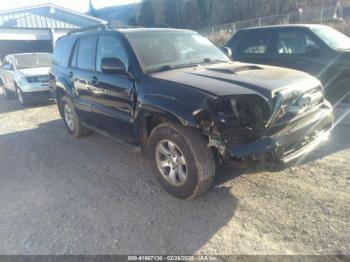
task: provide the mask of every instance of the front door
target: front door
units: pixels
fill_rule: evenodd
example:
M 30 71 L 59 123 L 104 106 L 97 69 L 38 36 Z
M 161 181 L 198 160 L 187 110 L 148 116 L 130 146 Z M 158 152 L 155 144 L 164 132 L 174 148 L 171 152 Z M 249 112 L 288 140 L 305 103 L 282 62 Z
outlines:
M 103 58 L 117 58 L 123 62 L 128 71 L 129 61 L 127 53 L 122 41 L 117 35 L 105 34 L 107 35 L 100 35 L 98 38 L 96 57 L 96 71 L 92 76 L 89 85 L 92 87 L 90 88 L 92 103 L 92 112 L 99 119 L 99 123 L 110 132 L 122 134 L 133 138 L 133 110 L 134 82 L 127 75 L 119 74 L 111 74 L 103 72 L 102 73 L 101 64 Z
M 6 57 L 3 59 L 2 66 L 2 75 L 5 86 L 8 90 L 15 91 L 14 80 L 14 66 L 13 61 L 11 57 Z M 10 64 L 12 67 L 12 69 L 7 68 Z
M 239 39 L 237 44 L 233 47 L 233 53 L 234 59 L 241 62 L 259 64 L 271 64 L 270 54 L 273 49 L 272 32 L 268 30 L 259 31 L 253 30 L 248 30 L 241 35 Z

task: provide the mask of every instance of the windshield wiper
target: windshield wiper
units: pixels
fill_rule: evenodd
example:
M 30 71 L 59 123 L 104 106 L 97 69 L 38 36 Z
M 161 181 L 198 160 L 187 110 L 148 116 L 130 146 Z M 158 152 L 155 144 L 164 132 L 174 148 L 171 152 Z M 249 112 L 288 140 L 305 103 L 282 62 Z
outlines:
M 228 61 L 218 59 L 214 59 L 206 58 L 201 62 L 198 64 L 203 63 L 227 63 Z
M 148 70 L 147 73 L 161 72 L 164 71 L 172 70 L 181 68 L 190 67 L 194 67 L 198 66 L 198 63 L 187 63 L 189 64 L 172 65 L 165 65 L 158 68 Z
M 176 65 L 166 65 L 156 68 L 148 70 L 147 73 L 151 73 L 165 71 L 171 70 L 188 67 L 196 67 L 200 65 L 200 64 L 211 63 L 227 63 L 228 61 L 218 59 L 214 59 L 206 58 L 202 60 L 203 61 L 189 63 Z

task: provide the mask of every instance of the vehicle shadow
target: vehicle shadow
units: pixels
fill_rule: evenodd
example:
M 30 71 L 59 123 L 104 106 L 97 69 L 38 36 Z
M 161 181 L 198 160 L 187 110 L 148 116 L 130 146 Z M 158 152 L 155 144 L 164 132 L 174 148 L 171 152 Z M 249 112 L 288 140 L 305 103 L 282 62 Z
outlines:
M 0 114 L 7 113 L 24 110 L 24 109 L 31 108 L 40 107 L 54 104 L 54 101 L 52 100 L 34 103 L 24 107 L 19 104 L 16 97 L 10 99 L 6 99 L 0 90 Z
M 243 168 L 234 162 L 228 162 L 219 168 L 217 178 L 212 188 L 199 198 L 188 201 L 175 199 L 162 190 L 154 177 L 152 167 L 142 156 L 126 151 L 107 139 L 95 134 L 76 140 L 68 134 L 61 120 L 55 120 L 50 122 L 39 124 L 37 128 L 0 135 L 0 211 L 1 217 L 0 238 L 0 253 L 5 254 L 161 254 L 192 254 L 203 248 L 215 237 L 220 237 L 220 233 L 226 225 L 234 219 L 235 212 L 240 202 L 225 182 L 236 178 L 243 174 L 253 174 L 262 171 L 257 167 Z M 350 147 L 350 137 L 346 126 L 339 125 L 334 131 L 334 138 L 330 140 L 331 145 L 325 146 L 311 156 L 316 159 Z M 233 232 L 231 238 L 235 239 L 239 233 Z M 211 251 L 215 252 L 215 247 L 211 245 Z
M 101 136 L 93 134 L 81 139 L 75 139 L 68 135 L 61 120 L 56 120 L 39 125 L 34 129 L 0 135 L 0 214 L 7 214 L 2 217 L 0 231 L 0 253 L 5 254 L 157 254 L 192 254 L 199 250 L 231 220 L 239 203 L 238 199 L 230 192 L 230 188 L 217 184 L 201 197 L 188 201 L 175 199 L 162 190 L 154 177 L 150 164 L 139 155 L 128 152 Z

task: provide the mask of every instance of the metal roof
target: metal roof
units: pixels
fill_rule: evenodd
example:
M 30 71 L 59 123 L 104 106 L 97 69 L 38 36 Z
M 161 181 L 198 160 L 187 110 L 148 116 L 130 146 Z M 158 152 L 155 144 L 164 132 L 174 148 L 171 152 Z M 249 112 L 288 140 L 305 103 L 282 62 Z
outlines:
M 45 5 L 40 5 L 23 8 L 4 11 L 0 12 L 0 27 L 7 28 L 33 28 L 66 29 L 70 29 L 84 27 L 99 24 L 106 24 L 106 21 L 71 10 L 52 4 L 43 4 Z

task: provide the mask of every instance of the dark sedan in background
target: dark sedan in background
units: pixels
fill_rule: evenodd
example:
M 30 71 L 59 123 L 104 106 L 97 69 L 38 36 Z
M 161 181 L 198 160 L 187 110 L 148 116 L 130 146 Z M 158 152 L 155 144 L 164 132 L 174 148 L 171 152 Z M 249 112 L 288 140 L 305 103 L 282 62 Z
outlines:
M 343 99 L 349 100 L 350 84 L 350 38 L 328 26 L 318 25 L 280 25 L 246 29 L 238 32 L 230 39 L 226 45 L 232 50 L 232 55 L 234 60 L 251 63 L 265 64 L 290 68 L 306 72 L 319 78 L 325 87 L 327 97 L 334 103 Z

